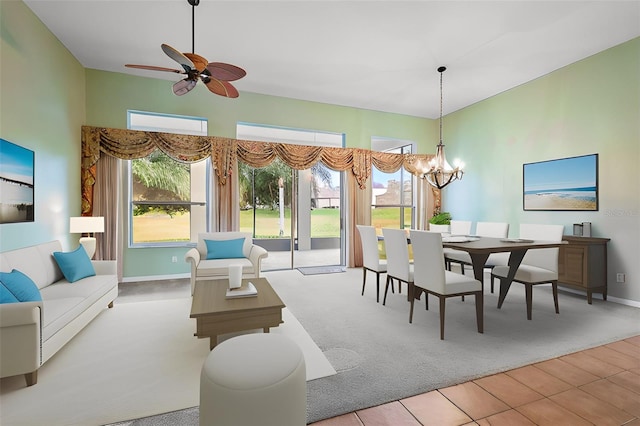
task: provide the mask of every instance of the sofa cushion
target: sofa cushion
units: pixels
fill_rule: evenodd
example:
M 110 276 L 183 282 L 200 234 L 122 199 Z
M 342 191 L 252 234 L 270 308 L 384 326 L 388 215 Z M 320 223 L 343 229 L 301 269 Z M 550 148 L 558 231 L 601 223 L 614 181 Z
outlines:
M 0 270 L 3 272 L 9 272 L 13 269 L 17 269 L 26 275 L 41 289 L 63 278 L 63 275 L 51 253 L 62 250 L 61 244 L 58 240 L 0 253 Z
M 0 278 L 1 286 L 10 292 L 15 298 L 19 302 L 41 301 L 42 299 L 39 289 L 31 279 L 23 273 L 15 269 L 10 272 L 0 272 Z M 2 299 L 5 299 L 4 293 Z
M 205 243 L 207 248 L 207 254 L 206 259 L 218 259 L 241 258 L 245 257 L 243 251 L 243 249 L 245 238 L 237 238 L 239 239 L 221 240 L 211 240 L 205 239 Z
M 92 263 L 82 245 L 80 245 L 76 250 L 69 252 L 54 252 L 53 255 L 61 270 L 66 280 L 70 282 L 74 282 L 83 278 L 96 275 Z
M 47 287 L 41 290 L 43 301 L 43 327 L 42 336 L 44 342 L 68 324 L 73 319 L 90 307 L 111 290 L 114 286 L 114 276 L 102 275 L 97 275 L 85 278 L 77 282 L 71 283 L 65 280 L 62 280 Z
M 245 276 L 254 274 L 254 269 L 252 264 L 249 259 L 245 258 L 240 259 L 213 259 L 200 261 L 197 270 L 197 278 L 206 277 L 217 278 L 215 277 L 224 278 L 228 278 L 228 269 L 231 264 L 243 265 L 243 275 Z

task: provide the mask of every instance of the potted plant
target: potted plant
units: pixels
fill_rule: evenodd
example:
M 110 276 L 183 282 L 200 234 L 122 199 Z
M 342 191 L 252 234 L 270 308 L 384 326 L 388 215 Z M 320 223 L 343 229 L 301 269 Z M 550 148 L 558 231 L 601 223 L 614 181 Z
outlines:
M 445 212 L 435 211 L 433 217 L 429 219 L 429 230 L 439 232 L 449 232 L 449 227 L 451 219 L 451 215 L 449 212 Z

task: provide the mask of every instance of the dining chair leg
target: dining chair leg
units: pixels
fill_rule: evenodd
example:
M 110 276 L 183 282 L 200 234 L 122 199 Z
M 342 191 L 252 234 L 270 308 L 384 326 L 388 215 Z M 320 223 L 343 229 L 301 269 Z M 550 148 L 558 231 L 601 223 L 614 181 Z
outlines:
M 364 295 L 366 281 L 367 269 L 363 267 L 363 278 L 362 291 L 361 295 Z
M 386 282 L 384 295 L 383 300 L 383 305 L 387 304 L 386 303 L 386 299 L 388 291 L 390 281 L 392 281 L 392 280 L 391 276 L 387 275 L 387 279 Z
M 415 285 L 408 283 L 408 292 L 410 296 L 410 307 L 409 322 L 411 325 L 412 321 L 414 307 L 415 293 Z
M 380 281 L 380 273 L 378 272 L 376 272 L 376 302 L 379 303 Z
M 525 284 L 527 313 L 527 319 L 530 320 L 532 319 L 532 284 Z
M 444 331 L 445 311 L 445 306 L 446 298 L 443 296 L 439 296 L 440 314 L 440 339 L 444 341 Z
M 476 292 L 475 295 L 476 312 L 478 333 L 483 333 L 483 308 L 484 302 L 483 304 L 484 299 L 483 294 L 482 292 Z
M 558 292 L 558 290 L 557 281 L 553 281 L 555 282 L 552 282 L 552 287 L 554 300 L 555 310 L 556 314 L 559 314 Z
M 490 282 L 490 288 L 492 295 L 494 292 L 494 277 L 495 276 L 491 275 Z

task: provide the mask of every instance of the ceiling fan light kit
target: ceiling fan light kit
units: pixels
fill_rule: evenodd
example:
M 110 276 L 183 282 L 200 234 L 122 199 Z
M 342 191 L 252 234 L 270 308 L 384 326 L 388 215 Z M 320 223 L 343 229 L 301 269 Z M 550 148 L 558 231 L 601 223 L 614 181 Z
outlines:
M 212 93 L 229 98 L 236 98 L 240 95 L 237 90 L 230 82 L 243 78 L 246 74 L 245 70 L 234 65 L 220 62 L 209 62 L 203 57 L 195 53 L 195 7 L 199 4 L 200 0 L 187 0 L 192 7 L 192 53 L 183 53 L 167 44 L 161 44 L 162 51 L 181 66 L 183 70 L 154 66 L 131 64 L 126 64 L 125 67 L 157 71 L 171 72 L 187 76 L 173 85 L 173 94 L 180 96 L 190 92 L 196 85 L 197 81 L 201 80 Z

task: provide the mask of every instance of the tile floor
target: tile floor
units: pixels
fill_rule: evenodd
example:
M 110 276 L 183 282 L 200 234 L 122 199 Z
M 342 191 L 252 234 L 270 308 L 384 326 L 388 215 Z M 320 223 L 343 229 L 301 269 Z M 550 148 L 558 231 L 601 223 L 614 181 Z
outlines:
M 494 426 L 539 425 L 613 425 L 640 426 L 640 335 L 627 339 L 453 386 L 313 423 L 312 426 L 404 426 L 435 425 L 439 426 L 468 425 Z

